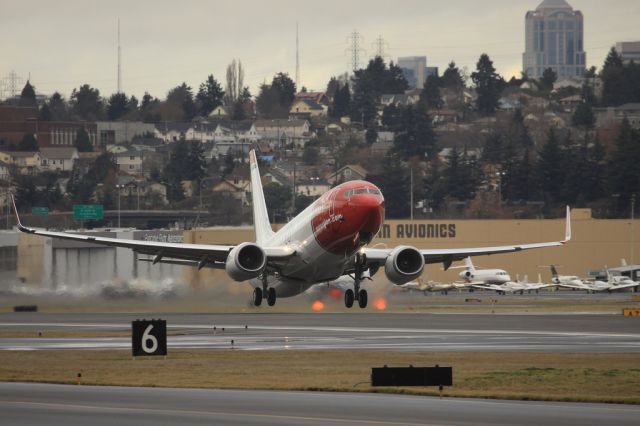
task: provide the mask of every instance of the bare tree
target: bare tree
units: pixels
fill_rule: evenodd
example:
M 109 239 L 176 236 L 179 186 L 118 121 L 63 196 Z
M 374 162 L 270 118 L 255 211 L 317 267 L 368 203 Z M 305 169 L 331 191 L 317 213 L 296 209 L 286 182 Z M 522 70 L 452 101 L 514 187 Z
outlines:
M 237 101 L 244 87 L 244 69 L 241 62 L 234 59 L 228 66 L 226 72 L 226 87 L 225 100 L 227 105 L 230 105 Z

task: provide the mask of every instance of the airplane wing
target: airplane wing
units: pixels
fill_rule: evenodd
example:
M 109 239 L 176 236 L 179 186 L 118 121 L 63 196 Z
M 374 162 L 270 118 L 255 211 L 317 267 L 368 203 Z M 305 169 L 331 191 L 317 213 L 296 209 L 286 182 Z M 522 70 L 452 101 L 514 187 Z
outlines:
M 212 245 L 206 244 L 172 243 L 144 241 L 125 239 L 102 237 L 72 233 L 48 231 L 24 226 L 20 220 L 14 200 L 13 202 L 19 230 L 25 233 L 47 237 L 70 240 L 100 245 L 127 248 L 137 253 L 152 256 L 154 259 L 140 259 L 144 261 L 150 261 L 154 263 L 167 263 L 188 266 L 205 267 L 223 269 L 229 253 L 236 246 L 232 245 Z M 294 252 L 283 247 L 262 247 L 269 261 L 275 261 L 291 256 Z
M 565 239 L 560 241 L 514 245 L 487 247 L 467 248 L 439 249 L 419 249 L 420 253 L 424 256 L 425 263 L 429 264 L 438 263 L 443 263 L 445 270 L 449 269 L 453 261 L 458 261 L 471 256 L 489 255 L 514 252 L 533 249 L 561 246 L 570 241 L 571 237 L 570 209 L 567 205 L 566 212 Z M 393 249 L 386 249 L 364 248 L 363 250 L 369 262 L 383 263 L 386 259 Z

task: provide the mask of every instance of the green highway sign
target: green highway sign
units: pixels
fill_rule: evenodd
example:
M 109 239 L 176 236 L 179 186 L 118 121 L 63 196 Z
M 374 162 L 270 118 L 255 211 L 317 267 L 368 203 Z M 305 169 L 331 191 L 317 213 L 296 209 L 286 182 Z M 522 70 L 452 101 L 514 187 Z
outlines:
M 99 204 L 93 204 L 89 205 L 73 205 L 73 209 L 74 219 L 79 220 L 100 220 L 104 218 L 104 214 L 103 205 Z
M 32 207 L 32 213 L 33 215 L 42 216 L 48 216 L 49 212 L 49 208 L 47 207 Z

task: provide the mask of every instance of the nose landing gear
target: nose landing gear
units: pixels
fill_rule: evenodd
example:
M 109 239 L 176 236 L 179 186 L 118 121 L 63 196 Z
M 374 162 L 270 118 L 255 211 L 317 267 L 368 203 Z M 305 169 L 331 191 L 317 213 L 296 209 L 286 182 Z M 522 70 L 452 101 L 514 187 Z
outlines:
M 354 290 L 348 289 L 345 293 L 345 305 L 347 308 L 351 308 L 356 300 L 360 308 L 366 308 L 368 301 L 368 295 L 366 290 L 360 288 L 363 273 L 367 263 L 366 254 L 357 253 L 355 259 L 354 286 Z

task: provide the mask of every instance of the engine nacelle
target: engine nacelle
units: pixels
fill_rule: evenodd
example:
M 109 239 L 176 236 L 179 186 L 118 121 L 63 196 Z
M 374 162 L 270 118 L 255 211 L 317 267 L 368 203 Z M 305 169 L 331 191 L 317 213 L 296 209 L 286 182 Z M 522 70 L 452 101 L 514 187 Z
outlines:
M 385 274 L 390 281 L 397 285 L 401 285 L 416 279 L 422 274 L 425 264 L 423 255 L 414 247 L 406 246 L 398 246 L 388 256 L 385 263 Z
M 254 243 L 245 242 L 233 248 L 227 258 L 225 268 L 227 274 L 235 281 L 243 281 L 255 278 L 261 273 L 265 266 L 267 258 L 263 249 Z

